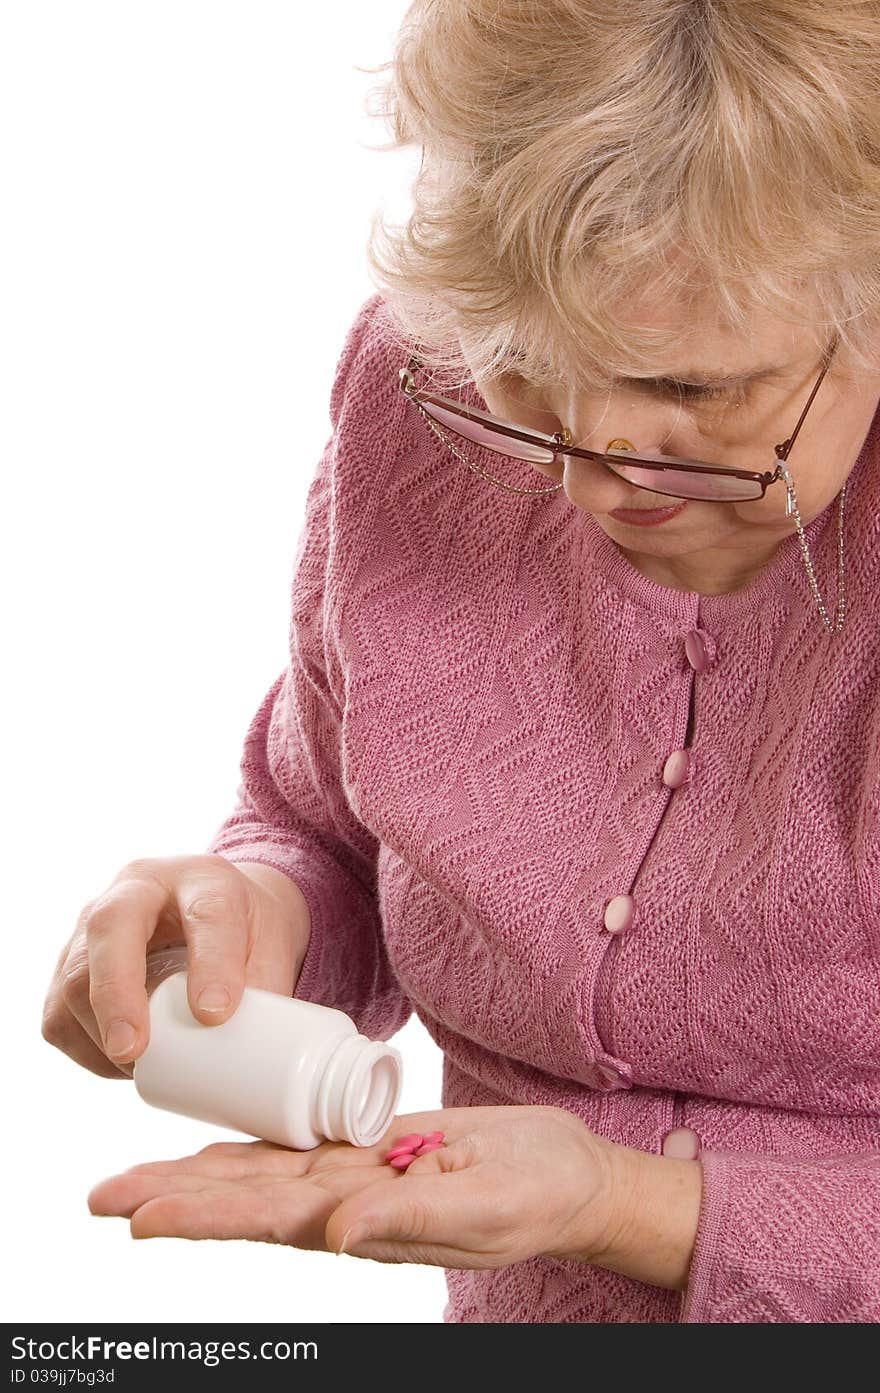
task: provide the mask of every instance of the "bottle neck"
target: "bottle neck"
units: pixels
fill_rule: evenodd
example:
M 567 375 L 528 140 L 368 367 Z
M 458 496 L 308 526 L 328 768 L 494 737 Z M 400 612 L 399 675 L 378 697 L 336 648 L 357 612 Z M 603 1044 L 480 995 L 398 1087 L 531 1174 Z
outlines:
M 326 1060 L 313 1097 L 312 1122 L 314 1130 L 328 1139 L 345 1141 L 358 1146 L 373 1146 L 382 1136 L 393 1116 L 402 1084 L 402 1062 L 398 1051 L 383 1041 L 372 1041 L 360 1034 L 348 1034 L 340 1039 Z

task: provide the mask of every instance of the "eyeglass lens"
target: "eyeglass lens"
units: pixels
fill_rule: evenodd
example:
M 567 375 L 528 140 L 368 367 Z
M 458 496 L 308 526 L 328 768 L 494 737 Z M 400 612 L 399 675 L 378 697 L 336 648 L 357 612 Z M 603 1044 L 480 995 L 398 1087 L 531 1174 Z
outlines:
M 759 483 L 730 476 L 668 468 L 644 468 L 626 463 L 626 452 L 604 455 L 603 462 L 617 474 L 635 486 L 668 496 L 698 499 L 730 501 L 761 498 L 762 489 Z M 500 434 L 487 424 L 461 416 L 434 403 L 420 402 L 422 409 L 440 424 L 459 436 L 489 450 L 511 458 L 539 464 L 551 464 L 558 457 L 553 450 Z M 661 465 L 668 460 L 678 464 L 690 464 L 699 471 L 701 462 L 682 460 L 655 452 L 640 451 L 641 458 Z

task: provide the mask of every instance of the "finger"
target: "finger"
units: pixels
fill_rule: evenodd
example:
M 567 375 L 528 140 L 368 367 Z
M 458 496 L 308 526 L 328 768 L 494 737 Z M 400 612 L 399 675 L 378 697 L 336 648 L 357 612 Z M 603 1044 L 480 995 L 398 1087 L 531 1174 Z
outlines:
M 88 999 L 88 967 L 84 934 L 77 932 L 61 950 L 44 1004 L 41 1031 L 43 1038 L 82 1066 L 103 1077 L 118 1078 L 130 1076 L 130 1066 L 118 1067 L 109 1060 L 101 1047 L 100 1037 Z
M 44 1022 L 43 1037 L 82 1067 L 100 1076 L 113 1079 L 131 1078 L 133 1070 L 130 1064 L 115 1065 L 106 1055 L 100 1046 L 64 1003 L 50 1023 Z
M 433 1247 L 460 1248 L 463 1232 L 467 1232 L 468 1242 L 491 1251 L 494 1246 L 489 1235 L 482 1232 L 485 1226 L 484 1216 L 492 1197 L 487 1200 L 486 1185 L 472 1170 L 449 1171 L 415 1175 L 411 1166 L 401 1179 L 371 1186 L 358 1192 L 342 1202 L 329 1221 L 326 1235 L 328 1247 L 338 1252 L 346 1233 L 345 1251 L 375 1257 L 379 1251 L 402 1252 L 413 1245 L 421 1252 Z M 418 1160 L 435 1162 L 441 1153 L 433 1152 Z M 404 1255 L 400 1260 L 413 1260 Z
M 80 913 L 75 934 L 62 952 L 44 1012 L 43 1036 L 90 1069 L 94 1061 L 94 1054 L 82 1040 L 83 1034 L 101 1056 L 104 1065 L 93 1069 L 103 1075 L 114 1076 L 116 1067 L 105 1053 L 100 1031 L 89 998 L 89 975 L 88 946 L 85 926 L 92 902 Z
M 187 983 L 188 1000 L 194 1015 L 204 1023 L 218 1024 L 228 1019 L 239 1005 L 244 988 L 249 946 L 253 932 L 253 901 L 248 891 L 248 879 L 230 865 L 219 870 L 216 863 L 224 858 L 205 858 L 204 868 L 198 858 L 190 861 L 177 886 L 177 901 L 182 930 L 189 948 Z
M 141 1177 L 145 1183 L 153 1179 L 164 1182 L 161 1188 L 166 1189 L 180 1179 L 186 1189 L 192 1184 L 208 1185 L 213 1183 L 311 1179 L 329 1189 L 337 1201 L 363 1180 L 357 1176 L 358 1149 L 347 1146 L 336 1147 L 337 1165 L 344 1172 L 333 1175 L 313 1174 L 315 1151 L 294 1151 L 275 1143 L 259 1140 L 246 1143 L 224 1142 L 212 1143 L 197 1153 L 178 1158 L 140 1163 L 99 1182 L 89 1194 L 101 1203 L 115 1202 L 118 1194 L 128 1195 L 129 1177 Z M 375 1160 L 374 1169 L 381 1171 Z
M 233 1181 L 225 1182 L 179 1171 L 165 1175 L 145 1173 L 136 1169 L 100 1180 L 89 1192 L 87 1202 L 90 1212 L 95 1215 L 131 1216 L 137 1208 L 154 1198 L 169 1194 L 192 1192 L 205 1192 L 208 1188 L 217 1196 L 225 1187 L 233 1188 Z
M 52 995 L 56 983 L 61 977 L 68 959 L 72 947 L 78 937 L 79 921 L 77 929 L 72 936 L 71 939 L 64 943 L 59 951 L 51 981 L 50 988 L 48 995 Z M 83 912 L 87 911 L 91 903 L 90 901 Z
M 148 1001 L 145 983 L 146 949 L 168 896 L 168 889 L 156 876 L 133 863 L 134 869 L 117 881 L 90 906 L 85 924 L 88 961 L 89 999 L 105 1052 L 114 1062 L 131 1061 L 143 1052 L 149 1037 Z
M 269 1143 L 248 1144 L 216 1143 L 195 1154 L 183 1158 L 142 1163 L 130 1168 L 125 1174 L 134 1172 L 162 1176 L 181 1174 L 199 1176 L 205 1179 L 238 1179 L 255 1176 L 299 1178 L 309 1173 L 310 1153 L 294 1151 Z
M 308 1178 L 318 1183 L 334 1187 L 338 1190 L 365 1184 L 371 1177 L 363 1173 L 369 1170 L 373 1176 L 384 1180 L 389 1175 L 378 1147 L 356 1147 L 346 1143 L 326 1142 L 310 1150 L 294 1150 L 279 1144 L 260 1140 L 246 1143 L 227 1142 L 213 1143 L 195 1155 L 180 1161 L 148 1163 L 154 1168 L 184 1165 L 195 1172 L 233 1177 L 246 1177 L 250 1174 L 292 1178 Z
M 193 1239 L 241 1239 L 290 1245 L 310 1249 L 325 1249 L 324 1229 L 334 1201 L 327 1193 L 307 1182 L 266 1182 L 254 1187 L 243 1188 L 237 1185 L 174 1193 L 149 1199 L 132 1213 L 130 1227 L 133 1238 L 174 1237 Z
M 476 1252 L 471 1249 L 442 1244 L 429 1244 L 416 1242 L 398 1243 L 380 1240 L 369 1240 L 359 1241 L 355 1239 L 347 1242 L 341 1253 L 336 1254 L 389 1264 L 413 1264 L 462 1269 L 486 1269 L 508 1265 L 519 1259 L 499 1252 L 495 1255 L 490 1252 Z
M 180 1175 L 200 1177 L 204 1180 L 246 1180 L 250 1178 L 301 1179 L 308 1177 L 319 1183 L 334 1186 L 337 1194 L 344 1193 L 351 1186 L 364 1183 L 365 1178 L 357 1173 L 361 1167 L 371 1167 L 379 1175 L 384 1177 L 384 1167 L 376 1148 L 356 1148 L 344 1143 L 327 1143 L 309 1151 L 297 1151 L 272 1142 L 255 1140 L 251 1142 L 217 1142 L 208 1145 L 196 1153 L 182 1157 L 141 1163 L 127 1169 L 122 1175 L 139 1174 L 169 1177 Z

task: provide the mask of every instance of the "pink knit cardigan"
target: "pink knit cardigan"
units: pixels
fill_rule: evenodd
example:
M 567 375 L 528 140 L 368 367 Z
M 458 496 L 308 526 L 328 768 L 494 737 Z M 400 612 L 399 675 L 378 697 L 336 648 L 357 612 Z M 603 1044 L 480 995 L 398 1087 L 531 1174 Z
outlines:
M 838 638 L 822 626 L 793 533 L 746 589 L 707 598 L 644 579 L 588 514 L 557 493 L 537 498 L 502 492 L 455 460 L 397 388 L 404 357 L 378 293 L 360 307 L 340 355 L 330 401 L 332 431 L 311 483 L 294 565 L 288 665 L 261 702 L 245 738 L 237 802 L 206 850 L 278 867 L 300 885 L 311 909 L 312 937 L 295 995 L 343 1009 L 371 1037 L 390 1038 L 414 1010 L 443 1052 L 442 1106 L 553 1104 L 572 1111 L 596 1132 L 631 1147 L 661 1153 L 669 1131 L 687 1127 L 700 1149 L 705 1188 L 688 1291 L 672 1292 L 577 1262 L 537 1257 L 494 1270 L 448 1270 L 444 1320 L 456 1322 L 872 1322 L 880 1317 L 880 410 L 849 478 L 846 516 L 847 620 Z M 836 610 L 836 498 L 805 530 L 829 614 Z M 474 447 L 470 457 L 519 488 L 546 487 L 543 475 Z M 486 406 L 471 382 L 463 398 Z

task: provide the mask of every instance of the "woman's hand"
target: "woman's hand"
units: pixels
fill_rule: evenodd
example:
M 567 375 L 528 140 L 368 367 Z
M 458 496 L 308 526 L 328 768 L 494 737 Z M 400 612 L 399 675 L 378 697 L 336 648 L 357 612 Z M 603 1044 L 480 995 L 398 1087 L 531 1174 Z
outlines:
M 421 1263 L 463 1268 L 494 1268 L 539 1254 L 582 1256 L 585 1247 L 607 1243 L 611 1184 L 608 1145 L 568 1111 L 550 1106 L 508 1106 L 449 1109 L 396 1116 L 380 1143 L 366 1149 L 329 1141 L 310 1151 L 292 1151 L 266 1141 L 217 1143 L 181 1160 L 141 1164 L 97 1184 L 88 1195 L 92 1213 L 129 1217 L 132 1236 L 255 1240 L 337 1252 L 341 1250 L 382 1261 Z M 398 1136 L 443 1130 L 447 1145 L 414 1160 L 405 1171 L 395 1171 L 383 1158 Z
M 245 984 L 288 995 L 293 994 L 310 939 L 310 915 L 302 890 L 281 871 L 256 863 L 233 863 L 222 856 L 209 854 L 172 858 L 135 860 L 122 869 L 107 889 L 82 909 L 73 935 L 61 950 L 44 1004 L 42 1030 L 44 1038 L 90 1071 L 111 1078 L 132 1077 L 132 1064 L 146 1048 L 149 1034 L 148 993 L 163 977 L 187 967 L 188 999 L 195 1018 L 206 1024 L 221 1024 L 237 1009 Z
M 380 1143 L 366 1149 L 329 1141 L 310 1151 L 293 1151 L 265 1141 L 217 1143 L 180 1160 L 142 1164 L 97 1183 L 87 1198 L 93 1214 L 128 1216 L 133 1237 L 247 1239 L 351 1254 L 384 1262 L 411 1262 L 455 1268 L 494 1268 L 539 1255 L 599 1265 L 646 1283 L 681 1291 L 686 1287 L 703 1194 L 700 1162 L 665 1158 L 612 1143 L 594 1134 L 575 1115 L 554 1106 L 505 1106 L 449 1109 L 396 1116 Z M 443 1130 L 447 1145 L 413 1160 L 405 1171 L 394 1170 L 383 1158 L 396 1139 L 413 1132 L 423 1134 Z

